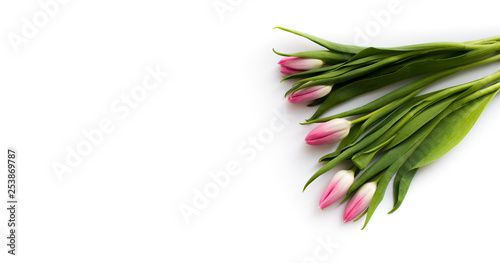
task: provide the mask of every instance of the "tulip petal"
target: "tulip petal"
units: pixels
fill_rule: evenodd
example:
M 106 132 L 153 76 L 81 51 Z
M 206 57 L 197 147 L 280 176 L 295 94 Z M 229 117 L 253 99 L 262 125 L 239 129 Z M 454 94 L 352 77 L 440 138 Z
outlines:
M 279 64 L 286 67 L 297 70 L 305 70 L 316 69 L 322 67 L 324 63 L 322 60 L 309 58 L 293 57 L 288 57 L 280 60 L 278 63 Z
M 313 86 L 298 90 L 295 92 L 288 95 L 288 101 L 291 103 L 300 103 L 312 101 L 319 98 L 326 96 L 331 90 L 333 86 L 323 85 L 316 85 L 318 86 Z
M 354 172 L 347 170 L 341 170 L 334 175 L 329 183 L 326 188 L 320 199 L 319 208 L 324 209 L 338 200 L 347 193 L 348 190 L 354 181 Z
M 344 223 L 352 220 L 359 216 L 363 211 L 367 209 L 372 199 L 376 189 L 376 183 L 370 182 L 362 186 L 351 199 L 345 209 L 343 219 Z
M 312 145 L 320 145 L 334 143 L 339 141 L 346 137 L 349 133 L 350 126 L 350 122 L 344 119 L 334 119 L 320 125 L 314 129 L 307 135 L 305 139 L 307 144 Z
M 304 71 L 292 69 L 285 66 L 281 66 L 281 68 L 280 72 L 287 75 L 290 75 L 302 72 Z

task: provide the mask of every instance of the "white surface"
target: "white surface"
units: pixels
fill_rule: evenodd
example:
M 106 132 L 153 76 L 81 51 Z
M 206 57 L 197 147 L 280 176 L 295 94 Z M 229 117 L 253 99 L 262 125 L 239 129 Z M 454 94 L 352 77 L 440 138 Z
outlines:
M 20 34 L 24 16 L 30 18 L 42 9 L 36 1 L 3 1 L 0 5 L 0 73 L 2 125 L 0 150 L 12 145 L 19 150 L 19 254 L 16 258 L 6 254 L 5 239 L 0 244 L 1 262 L 255 262 L 420 262 L 492 262 L 497 256 L 499 228 L 498 189 L 500 179 L 495 168 L 498 161 L 500 100 L 495 97 L 466 139 L 439 161 L 419 171 L 401 208 L 395 214 L 387 215 L 392 205 L 391 187 L 367 228 L 360 231 L 363 222 L 344 224 L 340 220 L 344 207 L 335 205 L 323 211 L 317 208 L 318 199 L 331 174 L 319 178 L 305 193 L 301 193 L 303 183 L 320 167 L 316 162 L 330 147 L 313 148 L 304 144 L 303 138 L 311 128 L 296 124 L 311 115 L 314 109 L 286 104 L 282 96 L 291 83 L 279 83 L 278 57 L 270 51 L 273 47 L 286 53 L 317 48 L 299 37 L 272 29 L 275 25 L 289 27 L 342 43 L 355 44 L 357 31 L 376 20 L 371 12 L 387 11 L 389 1 L 221 1 L 235 6 L 220 17 L 212 4 L 218 1 L 69 1 L 17 53 L 7 39 L 9 32 Z M 417 1 L 401 0 L 399 11 L 369 39 L 371 46 L 393 46 L 433 41 L 465 41 L 498 35 L 498 2 Z M 73 148 L 84 139 L 82 132 L 96 128 L 107 117 L 115 127 L 74 170 L 58 179 L 51 166 L 53 162 L 64 162 L 68 146 Z M 181 204 L 191 205 L 195 192 L 213 182 L 208 173 L 224 170 L 235 162 L 239 163 L 239 171 L 208 205 L 186 223 L 178 209 Z M 169 73 L 158 89 L 147 92 L 147 97 L 126 118 L 109 108 L 124 93 L 130 93 L 147 74 L 146 67 L 158 65 Z M 247 140 L 280 124 L 275 111 L 290 113 L 284 130 L 273 132 L 273 138 L 253 155 Z M 440 88 L 481 77 L 500 68 L 497 62 L 440 82 L 432 88 Z M 322 243 L 318 239 L 334 242 L 330 253 L 311 260 Z M 350 108 L 373 97 L 365 97 L 337 107 L 332 113 Z M 6 209 L 0 209 L 0 235 L 6 237 Z M 0 192 L 4 197 L 6 179 L 0 179 Z

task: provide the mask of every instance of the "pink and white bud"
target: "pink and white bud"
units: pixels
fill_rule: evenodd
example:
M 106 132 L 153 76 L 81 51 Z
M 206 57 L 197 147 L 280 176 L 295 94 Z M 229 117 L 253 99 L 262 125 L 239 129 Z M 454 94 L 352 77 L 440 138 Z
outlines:
M 293 93 L 290 93 L 287 98 L 290 103 L 298 103 L 309 102 L 314 100 L 325 96 L 329 94 L 332 89 L 332 85 L 315 85 L 317 86 L 313 86 L 301 89 Z
M 306 136 L 305 140 L 307 144 L 312 145 L 321 145 L 334 143 L 339 141 L 343 139 L 348 135 L 350 130 L 351 124 L 348 120 L 342 119 L 333 119 L 329 121 L 322 124 L 315 128 Z
M 287 75 L 290 75 L 302 72 L 304 71 L 292 69 L 284 66 L 282 66 L 280 72 Z
M 377 187 L 377 185 L 374 181 L 363 185 L 355 194 L 350 200 L 345 209 L 343 219 L 344 223 L 352 220 L 356 218 L 369 207 L 369 205 L 373 197 Z
M 354 172 L 350 170 L 340 170 L 333 176 L 322 195 L 320 199 L 319 206 L 320 209 L 324 209 L 338 200 L 346 194 L 348 190 L 354 182 Z
M 316 69 L 321 67 L 325 64 L 322 60 L 309 58 L 293 57 L 287 57 L 282 59 L 277 63 L 279 64 L 283 67 L 294 70 L 301 71 Z

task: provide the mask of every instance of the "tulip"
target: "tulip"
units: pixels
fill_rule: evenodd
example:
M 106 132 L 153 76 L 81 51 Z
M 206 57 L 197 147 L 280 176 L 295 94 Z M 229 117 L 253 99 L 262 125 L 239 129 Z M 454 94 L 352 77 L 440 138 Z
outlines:
M 294 70 L 296 69 L 289 68 L 285 66 L 282 66 L 280 72 L 287 75 L 290 75 L 302 72 L 304 71 L 298 70 Z
M 290 93 L 287 98 L 290 103 L 300 103 L 312 101 L 319 98 L 323 97 L 330 93 L 332 86 L 330 85 L 315 85 L 317 86 L 312 86 L 305 88 L 297 90 L 295 93 Z
M 350 170 L 341 170 L 334 175 L 327 186 L 320 199 L 319 206 L 320 209 L 324 209 L 338 200 L 347 193 L 348 190 L 354 181 L 354 172 Z
M 341 140 L 346 137 L 349 133 L 351 124 L 348 120 L 342 119 L 333 119 L 329 121 L 322 124 L 315 128 L 307 135 L 305 139 L 307 144 L 312 145 L 321 145 L 333 143 L 337 142 Z
M 377 187 L 377 185 L 374 181 L 363 185 L 355 194 L 350 200 L 345 209 L 343 219 L 344 223 L 352 220 L 356 218 L 369 207 L 369 205 L 373 197 Z
M 322 67 L 324 63 L 322 60 L 309 58 L 293 57 L 287 57 L 282 59 L 277 63 L 279 64 L 283 67 L 284 67 L 295 70 L 303 71 L 307 70 L 316 69 Z

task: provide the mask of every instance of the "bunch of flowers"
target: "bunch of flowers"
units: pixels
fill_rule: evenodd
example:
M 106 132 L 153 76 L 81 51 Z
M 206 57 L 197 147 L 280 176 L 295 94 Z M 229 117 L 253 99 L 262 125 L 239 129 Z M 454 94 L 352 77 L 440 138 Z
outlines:
M 358 220 L 366 214 L 365 227 L 384 196 L 390 180 L 395 176 L 393 185 L 394 207 L 389 213 L 396 211 L 403 202 L 413 178 L 419 168 L 435 161 L 459 143 L 472 127 L 485 107 L 500 89 L 500 71 L 477 80 L 429 93 L 421 92 L 429 85 L 439 80 L 470 68 L 500 60 L 500 37 L 460 43 L 450 42 L 429 43 L 389 48 L 362 47 L 335 43 L 293 30 L 279 27 L 279 29 L 301 36 L 323 47 L 326 50 L 299 52 L 292 55 L 273 51 L 284 58 L 279 61 L 285 80 L 296 80 L 285 96 L 290 103 L 306 103 L 310 106 L 318 106 L 316 112 L 302 124 L 322 123 L 311 131 L 305 139 L 308 145 L 322 145 L 341 141 L 336 150 L 320 158 L 319 162 L 324 164 L 307 182 L 304 189 L 317 178 L 342 162 L 352 162 L 352 169 L 338 171 L 331 179 L 319 201 L 319 207 L 323 209 L 344 197 L 343 202 L 348 201 L 343 218 L 344 222 Z M 418 80 L 393 90 L 362 106 L 330 116 L 322 116 L 330 109 L 336 105 L 358 96 L 402 80 L 418 76 Z

